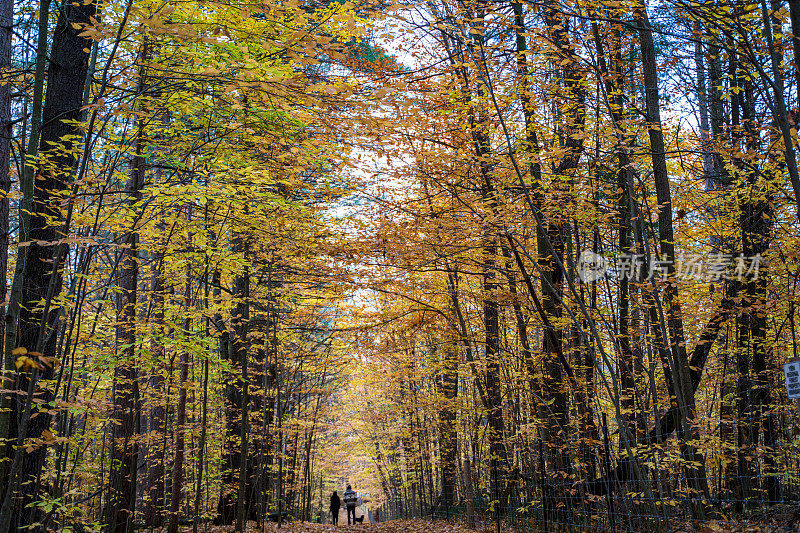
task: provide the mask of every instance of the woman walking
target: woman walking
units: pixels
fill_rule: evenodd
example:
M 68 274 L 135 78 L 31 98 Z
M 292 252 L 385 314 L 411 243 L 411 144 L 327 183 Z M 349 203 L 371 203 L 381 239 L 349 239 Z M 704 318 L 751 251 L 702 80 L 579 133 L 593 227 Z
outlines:
M 334 491 L 330 498 L 330 510 L 332 517 L 332 522 L 334 525 L 338 525 L 339 510 L 341 506 L 341 502 L 339 497 L 336 491 Z

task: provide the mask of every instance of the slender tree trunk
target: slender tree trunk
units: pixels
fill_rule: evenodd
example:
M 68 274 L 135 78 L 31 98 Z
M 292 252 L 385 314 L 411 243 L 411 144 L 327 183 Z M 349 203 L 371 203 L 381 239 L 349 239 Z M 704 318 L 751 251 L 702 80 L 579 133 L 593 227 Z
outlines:
M 191 284 L 192 280 L 190 265 L 187 261 L 186 272 L 186 278 L 184 294 L 184 307 L 187 314 L 184 324 L 184 341 L 187 345 L 181 348 L 179 378 L 179 394 L 176 417 L 176 435 L 170 510 L 170 521 L 168 533 L 178 533 L 178 516 L 183 493 L 185 448 L 185 435 L 187 427 L 186 409 L 187 405 L 187 385 L 189 369 L 189 361 L 188 344 L 192 339 L 190 311 L 192 302 Z M 192 210 L 190 205 L 187 209 L 187 222 L 191 222 Z M 191 235 L 187 246 L 191 249 Z
M 469 459 L 465 459 L 463 465 L 463 469 L 465 492 L 467 523 L 467 528 L 474 529 L 476 525 L 476 520 L 474 507 L 473 474 L 473 469 L 471 461 Z
M 753 269 L 754 261 L 758 263 L 758 269 L 746 273 L 737 280 L 742 311 L 737 317 L 737 409 L 738 421 L 737 442 L 738 468 L 734 491 L 742 503 L 758 498 L 757 489 L 762 488 L 771 502 L 779 499 L 779 486 L 774 470 L 773 448 L 776 440 L 774 423 L 768 407 L 771 402 L 770 374 L 778 371 L 770 361 L 767 337 L 767 262 L 761 259 L 771 245 L 772 231 L 775 217 L 772 206 L 772 185 L 755 171 L 747 171 L 739 188 L 739 217 L 743 255 L 749 269 Z M 748 139 L 748 150 L 754 153 L 760 147 L 755 124 L 755 103 L 753 90 L 745 90 L 742 114 Z M 762 431 L 766 448 L 764 458 L 765 472 L 759 473 L 756 457 Z M 773 136 L 772 144 L 779 140 Z
M 89 59 L 89 41 L 79 35 L 83 30 L 81 24 L 88 24 L 96 12 L 96 3 L 74 5 L 66 1 L 61 7 L 52 38 L 47 94 L 42 111 L 40 151 L 48 160 L 39 167 L 35 188 L 31 196 L 30 223 L 26 258 L 17 279 L 20 306 L 17 324 L 18 343 L 11 343 L 56 359 L 58 320 L 62 309 L 51 305 L 53 298 L 60 293 L 62 284 L 61 262 L 68 247 L 59 240 L 63 237 L 63 220 L 60 207 L 61 193 L 69 189 L 76 162 L 75 150 L 63 150 L 65 144 L 72 146 L 81 141 L 82 132 L 76 121 L 81 119 L 81 106 Z M 0 533 L 17 530 L 18 526 L 36 523 L 40 510 L 28 503 L 38 500 L 39 480 L 47 449 L 42 447 L 30 453 L 24 452 L 24 446 L 18 446 L 14 451 L 0 514 Z M 38 437 L 49 427 L 52 415 L 44 411 L 31 419 L 32 394 L 39 393 L 36 386 L 39 379 L 53 379 L 55 365 L 50 363 L 40 371 L 18 373 L 16 384 L 7 388 L 27 390 L 28 395 L 11 397 L 10 430 L 7 435 L 21 444 L 25 438 Z M 45 403 L 53 399 L 52 392 L 46 389 L 38 395 Z
M 13 17 L 14 0 L 1 0 L 0 5 L 0 73 L 3 83 L 0 87 L 0 196 L 0 256 L 0 316 L 6 317 L 6 307 L 5 303 L 8 291 L 8 262 L 10 231 L 10 210 L 9 195 L 11 188 L 11 179 L 10 164 L 12 127 L 11 106 L 11 90 L 13 86 L 11 71 Z M 7 457 L 6 442 L 9 428 L 8 411 L 9 404 L 4 394 L 0 398 L 0 452 L 0 458 Z M 0 467 L 0 477 L 6 477 L 8 462 L 3 461 Z M 0 340 L 5 338 L 6 321 L 0 322 Z M 4 377 L 6 368 L 14 368 L 10 359 L 3 367 Z M 0 490 L 1 498 L 4 490 Z
M 231 340 L 230 347 L 233 353 L 231 358 L 239 363 L 241 371 L 240 385 L 241 391 L 241 418 L 239 439 L 240 443 L 239 456 L 239 469 L 235 531 L 245 531 L 247 514 L 246 499 L 248 480 L 249 396 L 249 363 L 248 358 L 249 346 L 248 335 L 250 312 L 249 296 L 250 288 L 250 274 L 249 267 L 245 267 L 243 271 L 236 276 L 236 294 L 238 299 L 232 320 L 232 327 L 236 336 Z M 243 247 L 246 256 L 247 250 L 246 243 Z
M 606 54 L 596 20 L 591 21 L 600 72 L 605 73 L 603 81 L 610 116 L 614 127 L 615 151 L 619 164 L 617 175 L 617 204 L 619 236 L 618 241 L 620 252 L 631 261 L 626 268 L 622 268 L 620 273 L 618 299 L 618 337 L 617 345 L 620 356 L 620 403 L 622 408 L 621 425 L 624 432 L 620 436 L 619 444 L 625 461 L 632 462 L 637 458 L 627 457 L 627 450 L 631 443 L 635 442 L 646 429 L 644 423 L 639 424 L 644 411 L 637 404 L 636 373 L 635 366 L 639 358 L 635 359 L 631 339 L 634 321 L 630 315 L 631 299 L 631 281 L 638 282 L 645 276 L 634 266 L 634 241 L 638 240 L 638 247 L 642 248 L 642 238 L 633 231 L 639 215 L 634 199 L 636 172 L 630 156 L 630 147 L 635 143 L 626 129 L 623 115 L 624 103 L 623 99 L 624 81 L 621 41 L 621 29 L 615 24 L 611 30 L 615 40 Z
M 697 497 L 708 497 L 708 487 L 705 470 L 705 460 L 694 444 L 699 436 L 697 428 L 690 423 L 696 418 L 694 391 L 687 353 L 677 286 L 674 278 L 675 260 L 671 194 L 666 159 L 666 150 L 660 115 L 660 102 L 656 59 L 651 27 L 646 9 L 643 5 L 638 8 L 636 21 L 641 48 L 646 110 L 646 120 L 648 125 L 656 195 L 659 206 L 658 221 L 660 247 L 662 259 L 666 260 L 669 279 L 664 294 L 670 340 L 674 393 L 680 413 L 679 438 L 683 436 L 682 453 L 687 462 L 687 480 Z M 704 514 L 702 505 L 693 505 L 693 515 L 700 519 Z
M 5 317 L 5 304 L 8 286 L 7 282 L 10 223 L 10 210 L 9 195 L 11 188 L 10 157 L 11 153 L 12 122 L 11 111 L 11 90 L 13 86 L 11 75 L 12 40 L 14 5 L 13 0 L 1 0 L 0 5 L 0 76 L 3 82 L 0 86 L 0 256 L 0 313 Z M 4 337 L 4 323 L 0 323 L 0 338 Z
M 702 149 L 703 167 L 703 172 L 706 182 L 706 189 L 710 188 L 711 183 L 710 178 L 713 173 L 713 163 L 711 149 L 709 140 L 710 136 L 708 94 L 708 87 L 706 75 L 706 61 L 703 47 L 704 43 L 702 36 L 703 28 L 698 22 L 695 26 L 695 36 L 696 40 L 694 46 L 695 63 L 696 71 L 696 88 L 698 103 L 698 108 L 700 135 L 700 141 Z
M 203 364 L 203 392 L 201 412 L 201 431 L 197 461 L 197 478 L 194 510 L 193 533 L 198 533 L 198 523 L 201 517 L 202 486 L 206 454 L 207 425 L 208 411 L 209 364 L 209 357 L 205 357 Z M 206 262 L 205 272 L 203 280 L 204 288 L 204 308 L 208 311 L 209 289 L 209 273 L 208 265 Z M 205 322 L 205 337 L 210 338 L 209 318 L 206 315 Z
M 545 326 L 542 344 L 545 360 L 545 399 L 549 404 L 549 410 L 552 414 L 546 427 L 549 460 L 558 479 L 554 481 L 559 492 L 555 500 L 566 500 L 565 508 L 559 505 L 558 509 L 569 511 L 572 502 L 565 492 L 571 469 L 571 444 L 569 436 L 568 390 L 563 372 L 572 372 L 563 356 L 564 328 L 558 324 L 563 314 L 562 302 L 564 278 L 567 274 L 561 267 L 564 263 L 566 245 L 571 230 L 565 212 L 544 213 L 543 224 L 537 226 L 537 244 L 541 275 L 542 307 L 549 326 Z M 564 155 L 552 165 L 552 174 L 558 178 L 566 177 L 570 182 L 569 173 L 577 167 L 584 148 L 583 137 L 586 117 L 584 76 L 570 40 L 570 20 L 551 4 L 545 8 L 544 17 L 549 39 L 555 47 L 554 61 L 558 64 L 557 73 L 564 85 L 555 94 L 558 115 L 555 119 L 557 126 L 557 138 Z M 564 185 L 562 181 L 555 189 L 556 194 L 562 195 Z M 534 190 L 543 186 L 540 182 L 533 185 Z
M 37 49 L 35 63 L 30 131 L 27 147 L 25 151 L 26 159 L 23 163 L 20 187 L 22 194 L 18 212 L 18 242 L 29 242 L 30 220 L 34 194 L 34 177 L 36 172 L 38 157 L 44 93 L 45 75 L 47 65 L 48 43 L 48 23 L 50 0 L 42 0 L 39 8 Z M 18 247 L 16 262 L 9 301 L 4 318 L 4 371 L 12 377 L 15 371 L 15 359 L 12 352 L 18 345 L 19 318 L 24 270 L 29 246 Z M 3 408 L 0 414 L 0 438 L 11 438 L 15 432 L 16 419 L 10 415 L 13 410 L 10 397 L 3 396 Z M 10 456 L 12 450 L 6 449 L 4 455 Z
M 232 525 L 236 518 L 236 503 L 235 476 L 240 466 L 237 442 L 240 435 L 242 397 L 235 368 L 238 361 L 235 357 L 235 353 L 231 347 L 230 328 L 224 325 L 221 314 L 216 314 L 214 320 L 220 332 L 219 349 L 221 358 L 232 365 L 232 369 L 224 374 L 224 395 L 225 443 L 223 450 L 221 473 L 221 481 L 222 487 L 217 508 L 217 522 L 222 525 Z M 214 297 L 219 300 L 221 292 L 221 273 L 217 270 L 213 275 Z
M 136 434 L 139 426 L 140 403 L 139 398 L 139 378 L 136 357 L 137 292 L 139 268 L 139 236 L 137 227 L 131 227 L 122 240 L 119 285 L 120 290 L 117 306 L 118 325 L 117 330 L 117 362 L 114 372 L 114 391 L 113 440 L 111 474 L 111 487 L 107 513 L 109 530 L 118 533 L 132 532 L 136 497 L 139 444 Z M 135 209 L 142 198 L 141 189 L 144 185 L 145 161 L 143 153 L 144 122 L 136 118 L 134 145 L 134 154 L 127 188 L 129 209 Z M 140 53 L 141 66 L 137 94 L 143 95 L 146 85 L 145 64 L 149 59 L 148 44 L 145 40 Z
M 164 252 L 160 250 L 153 255 L 152 266 L 151 300 L 153 308 L 153 337 L 150 344 L 154 365 L 150 372 L 148 397 L 151 403 L 147 414 L 148 425 L 147 452 L 143 455 L 147 466 L 145 484 L 145 495 L 142 512 L 146 526 L 153 528 L 160 527 L 163 520 L 165 483 L 164 476 L 164 461 L 165 451 L 162 445 L 162 436 L 166 434 L 166 399 L 164 394 L 165 350 L 162 337 L 165 333 L 164 318 L 164 299 L 165 287 L 163 273 Z M 158 225 L 164 231 L 164 224 Z
M 440 389 L 440 398 L 443 404 L 439 410 L 439 438 L 441 459 L 442 481 L 442 502 L 446 515 L 450 514 L 450 509 L 455 503 L 455 493 L 457 466 L 457 444 L 455 404 L 457 393 L 458 369 L 458 342 L 446 343 L 441 353 L 441 372 L 437 379 L 437 383 Z
M 150 404 L 147 417 L 148 423 L 148 453 L 143 457 L 147 464 L 147 472 L 145 486 L 148 495 L 145 499 L 142 511 L 146 525 L 150 527 L 160 527 L 163 521 L 163 514 L 166 509 L 165 492 L 165 474 L 164 470 L 166 449 L 164 437 L 167 433 L 167 407 L 168 399 L 165 393 L 165 376 L 167 369 L 166 361 L 167 357 L 163 338 L 166 334 L 165 317 L 165 294 L 167 290 L 164 277 L 165 241 L 153 255 L 151 271 L 151 299 L 153 310 L 152 324 L 154 328 L 150 345 L 154 363 L 150 373 L 148 388 Z M 165 224 L 161 223 L 156 226 L 163 232 L 167 230 Z M 156 168 L 156 180 L 160 173 Z

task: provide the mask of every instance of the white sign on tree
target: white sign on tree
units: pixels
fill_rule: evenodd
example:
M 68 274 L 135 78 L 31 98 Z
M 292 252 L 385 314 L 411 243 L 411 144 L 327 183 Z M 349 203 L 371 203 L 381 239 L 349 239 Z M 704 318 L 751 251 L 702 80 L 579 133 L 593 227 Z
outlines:
M 800 361 L 792 361 L 783 365 L 783 367 L 788 395 L 790 399 L 795 399 L 800 398 Z

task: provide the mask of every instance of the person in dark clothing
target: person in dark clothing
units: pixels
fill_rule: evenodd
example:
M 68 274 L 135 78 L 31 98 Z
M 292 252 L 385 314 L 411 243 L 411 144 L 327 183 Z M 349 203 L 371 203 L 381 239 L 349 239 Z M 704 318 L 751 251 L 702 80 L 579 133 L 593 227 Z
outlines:
M 332 515 L 332 522 L 334 525 L 338 525 L 338 518 L 341 505 L 341 501 L 336 491 L 334 491 L 330 498 L 330 511 Z
M 358 496 L 352 489 L 350 485 L 347 485 L 347 488 L 343 496 L 344 502 L 347 508 L 348 524 L 349 526 L 351 523 L 351 513 L 352 515 L 352 524 L 356 524 L 356 508 L 358 500 Z

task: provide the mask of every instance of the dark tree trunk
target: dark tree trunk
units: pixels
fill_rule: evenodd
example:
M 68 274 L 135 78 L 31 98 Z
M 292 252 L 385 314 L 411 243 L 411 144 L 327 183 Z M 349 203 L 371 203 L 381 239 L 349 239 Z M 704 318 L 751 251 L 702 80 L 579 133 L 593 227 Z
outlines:
M 232 368 L 225 378 L 226 409 L 225 413 L 226 435 L 226 444 L 223 455 L 222 489 L 218 506 L 218 522 L 226 525 L 235 524 L 236 531 L 243 531 L 245 519 L 248 479 L 247 463 L 248 451 L 248 427 L 249 365 L 248 356 L 249 294 L 250 274 L 249 267 L 244 267 L 235 277 L 234 288 L 237 303 L 233 310 L 230 326 L 220 338 L 220 348 L 223 356 L 230 361 Z M 238 236 L 233 251 L 247 254 L 247 247 L 242 236 Z M 215 277 L 215 285 L 219 284 L 219 273 Z
M 240 433 L 242 396 L 236 373 L 237 360 L 235 352 L 231 349 L 230 330 L 223 322 L 221 315 L 215 315 L 215 323 L 220 331 L 219 348 L 221 358 L 230 364 L 232 369 L 224 374 L 224 394 L 225 444 L 223 451 L 221 470 L 221 479 L 222 487 L 219 502 L 217 508 L 217 523 L 223 525 L 230 525 L 234 523 L 236 516 L 236 496 L 235 477 L 240 468 L 238 448 L 238 441 Z M 221 278 L 220 272 L 216 271 L 213 278 L 214 294 L 219 299 Z
M 776 439 L 773 415 L 768 413 L 771 396 L 770 376 L 778 372 L 770 360 L 767 342 L 767 263 L 761 259 L 770 246 L 774 221 L 771 186 L 757 171 L 747 171 L 739 192 L 739 217 L 744 264 L 748 269 L 740 280 L 737 274 L 741 309 L 737 319 L 737 414 L 739 421 L 737 436 L 738 463 L 737 482 L 734 491 L 741 500 L 761 498 L 756 491 L 760 488 L 766 492 L 768 501 L 777 501 L 779 497 L 778 479 L 775 475 L 772 452 Z M 748 149 L 754 153 L 759 147 L 759 141 L 756 135 L 753 92 L 748 89 L 744 97 L 742 114 L 748 139 Z M 762 430 L 766 449 L 764 457 L 765 471 L 759 474 L 756 457 Z M 753 270 L 753 261 L 758 261 L 758 270 Z M 779 144 L 778 139 L 773 137 L 772 144 Z
M 149 399 L 151 403 L 147 416 L 148 426 L 147 452 L 143 455 L 147 466 L 144 490 L 145 494 L 142 511 L 145 523 L 148 527 L 157 528 L 162 525 L 165 506 L 165 481 L 164 476 L 166 421 L 166 400 L 164 393 L 165 348 L 161 336 L 165 334 L 164 319 L 164 297 L 165 287 L 163 273 L 164 252 L 160 251 L 154 254 L 152 265 L 151 299 L 153 310 L 153 324 L 156 329 L 150 347 L 155 364 L 151 371 L 149 379 Z
M 11 189 L 10 157 L 11 153 L 12 120 L 11 113 L 11 91 L 13 86 L 11 76 L 12 39 L 14 0 L 1 0 L 0 5 L 0 73 L 3 73 L 0 88 L 0 196 L 0 242 L 0 316 L 5 316 L 5 305 L 8 289 L 7 281 L 10 222 L 10 212 L 9 193 Z M 4 338 L 5 325 L 3 321 L 0 325 L 0 339 Z
M 457 424 L 455 408 L 455 404 L 457 393 L 458 369 L 458 342 L 447 343 L 442 351 L 441 372 L 437 379 L 437 383 L 440 389 L 440 398 L 443 404 L 439 410 L 439 438 L 441 458 L 442 484 L 442 501 L 445 513 L 449 515 L 450 509 L 455 503 L 455 492 L 457 467 Z
M 40 144 L 40 154 L 47 159 L 37 170 L 29 225 L 27 259 L 21 269 L 20 298 L 21 305 L 18 322 L 18 346 L 56 358 L 59 309 L 51 305 L 53 299 L 61 290 L 63 276 L 60 265 L 68 246 L 58 241 L 65 236 L 61 209 L 62 193 L 70 188 L 77 161 L 76 155 L 83 133 L 77 123 L 82 118 L 81 107 L 88 68 L 90 41 L 79 35 L 96 14 L 96 3 L 65 3 L 60 8 L 57 24 L 53 32 L 46 97 L 43 108 Z M 21 446 L 14 454 L 0 516 L 0 532 L 15 531 L 21 526 L 36 523 L 40 513 L 38 507 L 26 505 L 38 500 L 39 478 L 46 455 L 45 446 L 26 454 Z M 13 396 L 11 403 L 12 414 L 9 437 L 13 439 L 38 438 L 50 424 L 52 415 L 45 411 L 30 419 L 30 405 L 23 396 Z M 30 390 L 36 394 L 37 401 L 47 402 L 53 399 L 51 391 L 36 389 L 37 379 L 53 379 L 55 365 L 48 364 L 39 372 L 18 374 L 16 384 L 9 388 Z M 63 149 L 66 145 L 76 150 Z M 44 300 L 45 306 L 37 305 Z
M 537 243 L 541 274 L 542 307 L 548 323 L 545 327 L 542 343 L 545 365 L 544 394 L 551 414 L 546 425 L 549 462 L 560 483 L 559 494 L 553 496 L 559 500 L 567 499 L 566 511 L 571 505 L 566 495 L 566 483 L 571 471 L 571 454 L 569 436 L 568 388 L 563 372 L 573 373 L 563 355 L 564 330 L 558 323 L 563 314 L 562 296 L 565 273 L 562 267 L 564 263 L 566 244 L 570 234 L 570 227 L 567 216 L 562 212 L 543 212 L 545 220 L 537 228 Z M 559 178 L 568 176 L 570 172 L 577 167 L 584 148 L 583 134 L 585 130 L 585 100 L 584 75 L 580 68 L 581 60 L 576 55 L 570 39 L 570 19 L 549 4 L 543 14 L 549 39 L 555 48 L 554 60 L 559 64 L 558 75 L 564 82 L 557 95 L 558 114 L 556 118 L 558 142 L 564 154 L 552 167 L 553 175 Z M 556 194 L 563 194 L 561 188 L 567 185 L 562 185 L 555 190 Z M 540 182 L 534 184 L 534 188 L 543 187 Z
M 123 236 L 120 262 L 120 274 L 118 284 L 120 291 L 117 304 L 118 323 L 116 332 L 117 356 L 114 373 L 113 408 L 113 440 L 110 478 L 111 484 L 106 515 L 109 531 L 117 533 L 132 532 L 135 509 L 139 452 L 138 433 L 140 414 L 139 387 L 139 374 L 136 362 L 137 287 L 139 270 L 137 217 L 133 217 L 132 228 Z M 140 192 L 144 183 L 145 161 L 142 152 L 144 123 L 137 119 L 135 127 L 134 152 L 127 189 L 129 208 L 133 210 L 142 197 Z M 138 94 L 143 94 L 146 82 L 142 65 L 139 78 Z M 144 63 L 148 58 L 147 43 L 143 43 L 140 58 Z
M 668 275 L 674 278 L 675 258 L 672 213 L 672 204 L 660 110 L 657 67 L 651 27 L 645 6 L 637 8 L 636 20 L 641 48 L 646 110 L 646 119 L 649 131 L 650 147 L 657 200 L 659 205 L 658 223 L 661 257 L 666 260 Z M 699 436 L 698 431 L 690 422 L 696 418 L 694 392 L 685 343 L 683 323 L 676 282 L 672 278 L 664 290 L 667 328 L 669 332 L 671 363 L 673 377 L 674 397 L 680 413 L 679 435 L 683 457 L 687 460 L 686 472 L 687 480 L 697 497 L 708 498 L 708 490 L 704 458 L 694 444 Z M 693 515 L 698 519 L 704 514 L 702 505 L 693 505 Z
M 230 347 L 233 353 L 232 357 L 239 363 L 241 371 L 240 383 L 241 393 L 241 417 L 239 441 L 239 469 L 235 531 L 244 531 L 246 523 L 247 504 L 248 468 L 249 457 L 248 453 L 249 435 L 249 362 L 248 358 L 249 346 L 248 336 L 250 312 L 249 296 L 250 290 L 250 274 L 249 267 L 245 267 L 243 272 L 238 275 L 235 283 L 238 300 L 232 319 L 232 327 L 235 332 L 235 337 L 231 340 Z
M 183 348 L 180 355 L 179 386 L 179 394 L 176 417 L 176 436 L 172 483 L 170 511 L 170 521 L 168 533 L 178 533 L 178 516 L 183 493 L 185 450 L 185 435 L 187 427 L 186 409 L 187 405 L 187 386 L 189 366 L 189 356 L 187 348 Z M 187 263 L 186 274 L 186 281 L 184 295 L 185 309 L 188 317 L 191 307 L 192 300 L 191 283 L 191 268 Z M 186 318 L 184 324 L 184 330 L 185 342 L 189 342 L 191 335 L 191 318 Z M 191 221 L 191 205 L 187 210 L 187 221 Z M 191 248 L 191 244 L 187 245 Z

